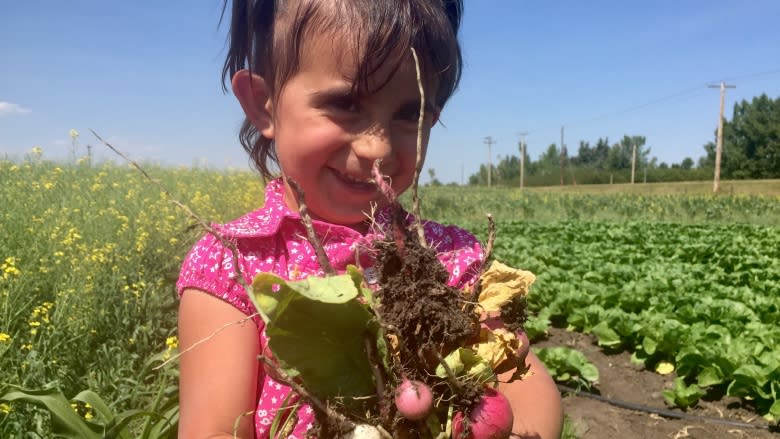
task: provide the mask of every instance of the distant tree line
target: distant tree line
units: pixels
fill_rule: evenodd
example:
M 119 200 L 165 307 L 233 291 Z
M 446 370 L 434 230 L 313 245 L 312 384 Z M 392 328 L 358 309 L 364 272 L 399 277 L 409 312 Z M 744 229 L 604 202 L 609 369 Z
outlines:
M 651 157 L 651 148 L 647 146 L 645 136 L 626 136 L 619 141 L 611 144 L 608 138 L 600 138 L 592 145 L 586 141 L 580 141 L 575 156 L 570 149 L 562 158 L 559 145 L 553 143 L 535 160 L 526 154 L 525 161 L 525 185 L 530 186 L 555 185 L 561 182 L 561 161 L 563 165 L 565 184 L 630 183 L 633 150 L 636 146 L 635 182 L 689 181 L 711 179 L 714 171 L 716 143 L 714 139 L 703 146 L 705 154 L 696 161 L 690 157 L 686 157 L 679 163 L 660 162 L 656 157 Z M 721 163 L 721 179 L 753 179 L 780 178 L 780 98 L 772 99 L 763 94 L 749 101 L 743 100 L 735 105 L 732 118 L 724 121 L 723 144 Z M 520 177 L 520 155 L 498 156 L 498 163 L 491 169 L 491 184 L 517 187 Z M 487 166 L 482 164 L 478 172 L 469 177 L 468 185 L 487 185 Z M 434 177 L 433 169 L 429 171 L 433 184 L 440 184 Z

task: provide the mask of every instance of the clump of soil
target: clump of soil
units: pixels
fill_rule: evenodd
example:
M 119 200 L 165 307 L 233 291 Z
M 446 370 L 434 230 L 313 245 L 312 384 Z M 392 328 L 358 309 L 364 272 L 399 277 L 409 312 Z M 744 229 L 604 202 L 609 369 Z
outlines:
M 438 352 L 446 353 L 463 344 L 467 338 L 473 334 L 478 322 L 475 315 L 464 312 L 464 297 L 461 291 L 447 285 L 449 274 L 439 261 L 433 249 L 423 247 L 407 233 L 400 246 L 395 242 L 378 242 L 379 258 L 376 262 L 379 275 L 380 289 L 375 293 L 381 305 L 380 311 L 384 322 L 397 329 L 397 335 L 402 339 L 401 354 L 408 359 L 419 359 L 421 363 L 415 361 L 412 365 L 424 369 L 428 369 L 427 358 Z
M 514 332 L 520 332 L 524 331 L 524 325 L 527 319 L 527 300 L 526 296 L 518 296 L 506 304 L 501 309 L 501 319 L 507 329 Z
M 398 376 L 425 382 L 438 394 L 454 401 L 456 409 L 466 410 L 475 404 L 483 393 L 484 385 L 453 377 L 441 378 L 433 374 L 443 356 L 465 344 L 479 329 L 479 316 L 467 302 L 463 291 L 448 285 L 449 274 L 438 258 L 435 250 L 418 241 L 413 225 L 407 225 L 401 205 L 395 205 L 394 221 L 388 239 L 375 242 L 374 247 L 377 255 L 375 268 L 378 274 L 378 288 L 375 295 L 379 303 L 375 310 L 394 347 L 394 373 Z M 414 424 L 395 416 L 395 431 L 414 430 Z

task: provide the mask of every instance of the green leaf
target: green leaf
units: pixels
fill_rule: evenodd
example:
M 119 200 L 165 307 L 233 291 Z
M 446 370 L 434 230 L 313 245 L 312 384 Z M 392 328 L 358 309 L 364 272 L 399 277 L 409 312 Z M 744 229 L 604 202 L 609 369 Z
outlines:
M 127 426 L 131 423 L 143 419 L 158 421 L 153 425 L 167 425 L 172 428 L 172 422 L 161 414 L 147 410 L 133 409 L 118 414 L 110 425 L 108 430 L 103 438 L 107 439 L 119 437 L 123 438 L 128 437 Z M 140 436 L 143 438 L 153 438 L 155 439 L 165 437 L 160 433 L 154 434 L 148 433 Z M 178 407 L 176 411 L 178 417 Z M 155 430 L 150 427 L 150 431 Z
M 525 331 L 530 340 L 536 340 L 546 334 L 551 324 L 548 313 L 541 312 L 538 316 L 530 316 L 524 324 Z
M 103 437 L 103 427 L 88 423 L 76 413 L 68 399 L 64 396 L 60 390 L 54 387 L 34 390 L 8 385 L 12 389 L 0 395 L 0 400 L 11 402 L 20 401 L 30 403 L 46 409 L 51 414 L 52 433 L 66 438 L 79 439 L 99 439 Z
M 555 380 L 561 382 L 566 382 L 573 378 L 580 377 L 580 384 L 589 385 L 598 381 L 599 377 L 599 372 L 597 367 L 587 359 L 583 353 L 574 349 L 566 347 L 552 347 L 548 348 L 542 348 L 534 351 L 550 372 Z
M 664 398 L 669 405 L 684 408 L 690 407 L 696 404 L 701 397 L 705 394 L 697 384 L 686 385 L 683 377 L 677 377 L 674 382 L 674 388 L 665 390 L 663 392 Z
M 656 351 L 657 345 L 657 341 L 649 336 L 645 336 L 642 342 L 642 346 L 644 350 L 647 355 L 653 355 Z
M 743 365 L 733 372 L 733 381 L 728 385 L 727 392 L 728 396 L 747 397 L 757 395 L 764 399 L 771 399 L 772 395 L 763 388 L 768 381 L 767 377 L 764 372 L 763 368 L 755 365 Z
M 352 280 L 355 286 L 365 300 L 368 305 L 373 307 L 374 302 L 372 290 L 362 287 L 364 278 L 362 273 L 357 266 L 351 264 L 347 266 L 347 273 Z
M 114 414 L 100 396 L 90 390 L 84 390 L 71 399 L 90 404 L 95 411 L 99 414 L 100 418 L 106 423 L 110 423 L 114 418 Z
M 697 382 L 699 386 L 703 387 L 707 387 L 722 384 L 724 380 L 723 374 L 718 367 L 714 365 L 710 365 L 703 368 L 701 372 L 697 375 Z
M 771 422 L 775 421 L 780 420 L 780 400 L 777 400 L 772 404 L 764 418 Z
M 484 383 L 495 381 L 496 377 L 488 362 L 471 349 L 462 347 L 457 349 L 446 356 L 444 361 L 455 376 L 469 375 Z M 447 378 L 447 373 L 443 365 L 439 364 L 435 371 L 437 376 L 443 378 Z
M 647 356 L 644 352 L 640 350 L 635 350 L 632 354 L 630 358 L 630 362 L 635 365 L 645 366 L 647 362 L 648 357 Z
M 621 346 L 621 340 L 619 335 L 612 329 L 608 325 L 607 321 L 602 321 L 591 329 L 592 333 L 597 336 L 598 340 L 598 345 L 604 347 L 615 348 Z
M 269 337 L 269 346 L 281 365 L 283 371 L 292 377 L 297 377 L 311 393 L 320 398 L 330 400 L 336 397 L 343 397 L 346 405 L 357 403 L 349 397 L 362 397 L 375 394 L 373 376 L 365 349 L 365 336 L 375 341 L 377 334 L 369 328 L 373 316 L 366 307 L 354 299 L 360 294 L 351 275 L 328 276 L 324 278 L 312 277 L 299 281 L 288 282 L 274 274 L 265 273 L 257 276 L 253 283 L 255 303 L 267 318 L 266 333 Z M 279 291 L 273 291 L 275 284 Z

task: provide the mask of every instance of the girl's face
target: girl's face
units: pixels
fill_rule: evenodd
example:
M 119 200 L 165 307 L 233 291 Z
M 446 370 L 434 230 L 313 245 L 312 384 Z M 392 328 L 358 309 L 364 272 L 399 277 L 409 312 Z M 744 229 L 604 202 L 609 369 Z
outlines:
M 370 80 L 368 90 L 377 90 L 369 95 L 359 96 L 353 95 L 353 81 L 356 61 L 349 51 L 336 49 L 339 43 L 324 37 L 308 45 L 301 57 L 300 69 L 283 87 L 276 102 L 272 102 L 273 126 L 272 134 L 279 163 L 286 185 L 286 199 L 288 206 L 297 210 L 296 198 L 286 180 L 293 179 L 303 190 L 307 207 L 313 218 L 362 229 L 374 202 L 380 207 L 388 203 L 371 182 L 373 161 L 381 159 L 381 172 L 390 178 L 392 187 L 398 195 L 411 185 L 415 168 L 418 117 L 420 101 L 414 62 L 411 52 L 394 74 L 389 66 L 382 66 Z M 427 143 L 430 129 L 437 117 L 432 108 L 426 108 L 423 130 L 423 149 Z M 426 96 L 426 102 L 435 102 L 435 96 Z M 380 89 L 375 87 L 387 81 Z

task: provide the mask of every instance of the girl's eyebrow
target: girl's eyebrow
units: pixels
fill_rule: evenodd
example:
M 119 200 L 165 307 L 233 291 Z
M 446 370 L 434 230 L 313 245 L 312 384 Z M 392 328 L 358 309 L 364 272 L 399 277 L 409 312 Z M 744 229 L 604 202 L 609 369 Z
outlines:
M 343 86 L 337 86 L 320 90 L 317 90 L 309 94 L 310 99 L 315 102 L 326 102 L 334 100 L 348 99 L 355 98 L 355 94 L 351 85 L 345 85 Z

